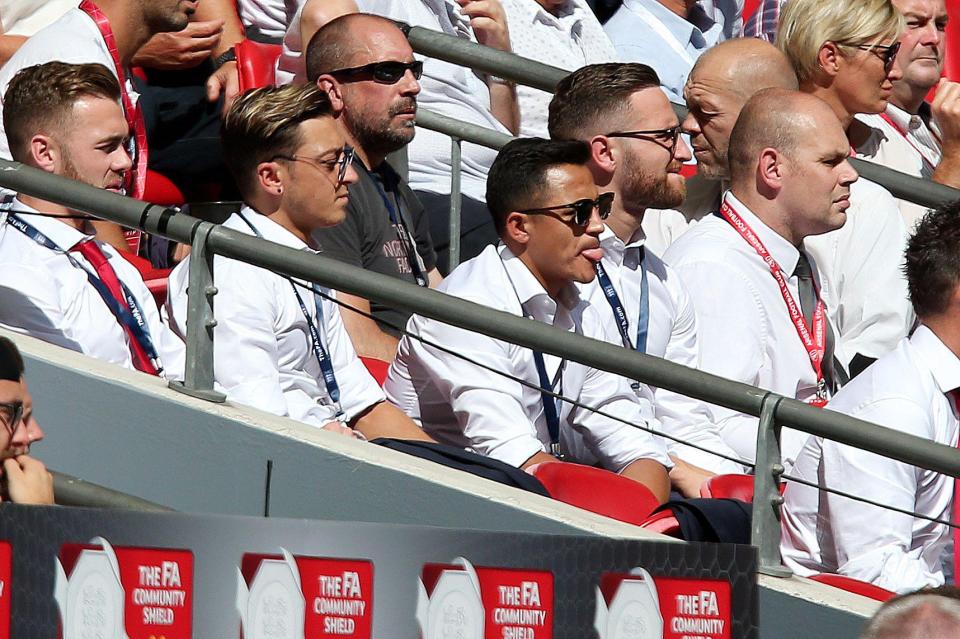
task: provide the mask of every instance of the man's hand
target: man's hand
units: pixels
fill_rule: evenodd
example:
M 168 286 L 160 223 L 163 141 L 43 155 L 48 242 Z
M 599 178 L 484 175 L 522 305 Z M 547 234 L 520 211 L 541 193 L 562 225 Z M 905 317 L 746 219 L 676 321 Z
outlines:
M 42 462 L 25 454 L 17 457 L 4 460 L 3 465 L 3 470 L 7 485 L 7 491 L 11 502 L 19 504 L 50 505 L 54 504 L 53 478 Z
M 363 441 L 367 440 L 363 434 L 338 421 L 334 421 L 326 424 L 321 428 L 324 430 Z
M 511 51 L 506 14 L 499 0 L 456 0 L 461 7 L 461 13 L 468 17 L 477 39 L 480 44 L 504 51 Z
M 224 24 L 224 20 L 215 20 L 192 22 L 184 29 L 178 32 L 157 33 L 137 51 L 133 59 L 133 65 L 162 70 L 183 69 L 195 67 L 210 57 L 220 41 Z
M 240 92 L 239 75 L 238 67 L 236 61 L 228 61 L 222 65 L 209 77 L 206 83 L 207 98 L 209 102 L 215 102 L 223 93 L 224 99 L 222 114 L 225 116 L 233 102 Z
M 700 496 L 700 488 L 705 480 L 715 475 L 713 473 L 688 463 L 672 455 L 670 456 L 674 463 L 674 467 L 670 470 L 669 475 L 673 487 L 684 495 L 684 497 L 693 498 Z
M 942 155 L 941 160 L 932 177 L 933 181 L 953 187 L 960 187 L 960 83 L 952 82 L 943 77 L 938 85 L 935 97 L 931 105 L 931 110 L 934 118 L 940 129 L 942 136 Z

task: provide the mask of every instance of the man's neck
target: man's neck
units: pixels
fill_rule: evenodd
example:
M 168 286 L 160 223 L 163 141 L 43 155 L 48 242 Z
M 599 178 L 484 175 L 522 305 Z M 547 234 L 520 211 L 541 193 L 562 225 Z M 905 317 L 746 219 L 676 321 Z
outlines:
M 82 218 L 70 217 L 55 217 L 58 216 L 73 216 L 78 215 L 78 213 L 64 206 L 22 194 L 17 194 L 17 200 L 24 205 L 41 213 L 48 214 L 54 219 L 83 233 L 87 233 L 89 229 L 86 220 Z
M 136 9 L 140 3 L 127 0 L 95 0 L 96 4 L 107 18 L 116 41 L 121 64 L 125 67 L 129 65 L 134 55 L 152 36 L 140 10 Z
M 658 0 L 662 5 L 669 10 L 685 20 L 688 20 L 690 9 L 685 1 L 686 0 Z
M 605 222 L 608 227 L 625 245 L 631 240 L 641 225 L 645 209 L 641 211 L 638 215 L 628 212 L 615 204 L 611 214 Z
M 734 196 L 771 230 L 797 248 L 801 247 L 804 237 L 795 231 L 789 224 L 789 216 L 780 211 L 775 202 L 767 199 L 754 192 L 738 193 L 738 189 L 734 186 L 731 190 Z
M 276 209 L 273 213 L 266 214 L 264 215 L 288 231 L 303 242 L 309 247 L 313 249 L 318 248 L 317 244 L 312 237 L 312 230 L 301 228 L 293 222 L 289 214 L 281 207 Z
M 929 89 L 924 90 L 907 84 L 902 82 L 893 82 L 893 92 L 890 98 L 890 103 L 904 111 L 912 115 L 916 115 L 924 101 Z

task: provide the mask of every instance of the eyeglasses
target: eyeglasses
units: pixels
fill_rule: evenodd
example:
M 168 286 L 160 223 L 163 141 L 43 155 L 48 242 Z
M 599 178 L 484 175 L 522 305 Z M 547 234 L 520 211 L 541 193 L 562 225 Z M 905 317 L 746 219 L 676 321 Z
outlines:
M 879 56 L 883 62 L 885 71 L 889 73 L 892 68 L 902 43 L 898 41 L 890 45 L 882 45 L 878 44 L 868 45 L 864 44 L 854 45 L 847 45 L 857 49 L 874 52 L 879 52 Z
M 355 149 L 349 146 L 344 146 L 337 158 L 330 160 L 323 160 L 306 156 L 296 155 L 277 155 L 271 158 L 271 162 L 280 159 L 291 161 L 298 161 L 307 163 L 321 170 L 328 174 L 333 171 L 334 167 L 339 167 L 335 184 L 336 187 L 342 184 L 346 175 L 347 169 L 352 162 L 355 156 Z
M 606 137 L 616 137 L 642 139 L 646 139 L 666 146 L 672 155 L 675 151 L 676 145 L 681 133 L 681 125 L 678 124 L 672 127 L 661 129 L 630 131 L 618 131 L 606 134 Z
M 351 77 L 362 75 L 370 75 L 375 82 L 383 84 L 396 84 L 405 74 L 407 70 L 411 71 L 415 79 L 419 80 L 423 72 L 423 61 L 404 62 L 396 61 L 380 61 L 357 67 L 336 70 L 329 72 L 329 75 Z
M 525 214 L 542 214 L 551 215 L 566 223 L 572 222 L 582 228 L 586 228 L 590 221 L 593 211 L 596 210 L 600 219 L 605 220 L 609 216 L 614 198 L 614 193 L 608 192 L 599 195 L 597 199 L 582 199 L 571 203 L 548 207 L 534 208 L 516 211 Z M 567 216 L 556 215 L 557 211 L 566 210 L 573 210 L 574 215 L 572 219 Z
M 3 421 L 5 427 L 11 437 L 14 435 L 23 420 L 23 403 L 18 401 L 7 403 L 0 403 L 0 421 Z

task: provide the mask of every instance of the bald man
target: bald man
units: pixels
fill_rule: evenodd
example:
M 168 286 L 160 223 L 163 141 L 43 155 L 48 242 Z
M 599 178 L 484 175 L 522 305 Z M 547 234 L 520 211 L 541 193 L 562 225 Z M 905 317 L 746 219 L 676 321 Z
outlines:
M 336 226 L 315 231 L 314 236 L 327 255 L 344 262 L 422 286 L 436 285 L 441 280 L 424 207 L 404 180 L 387 164 L 385 156 L 406 146 L 413 139 L 422 64 L 416 60 L 405 36 L 392 21 L 378 16 L 353 13 L 336 18 L 318 30 L 307 48 L 307 78 L 329 94 L 339 128 L 356 153 L 352 161 L 360 179 L 349 187 L 350 200 L 345 221 Z M 410 315 L 356 296 L 340 293 L 340 300 L 361 312 L 343 311 L 343 322 L 359 355 L 391 361 L 396 353 L 398 335 Z
M 936 588 L 913 593 L 889 600 L 882 605 L 861 633 L 860 639 L 953 639 L 957 634 L 957 629 L 960 625 L 960 604 L 954 591 L 948 595 L 941 594 L 945 588 Z
M 673 244 L 663 258 L 677 271 L 693 299 L 700 336 L 702 370 L 822 406 L 836 384 L 832 353 L 833 337 L 820 291 L 818 267 L 805 251 L 804 239 L 841 228 L 846 220 L 851 185 L 859 177 L 848 162 L 849 148 L 841 124 L 825 102 L 808 95 L 784 89 L 765 89 L 748 100 L 731 132 L 728 156 L 730 189 L 724 196 L 719 215 L 707 217 Z M 742 459 L 753 461 L 756 450 L 757 418 L 717 406 L 715 415 L 722 438 Z M 783 463 L 789 470 L 803 441 L 800 433 L 784 430 L 782 436 Z M 774 272 L 764 258 L 771 258 L 777 266 Z
M 906 282 L 902 269 L 902 257 L 906 242 L 906 230 L 894 199 L 887 191 L 871 182 L 861 180 L 853 185 L 847 223 L 840 230 L 813 238 L 805 246 L 819 266 L 824 280 L 822 290 L 837 337 L 835 355 L 845 371 L 854 376 L 876 359 L 893 349 L 911 328 L 915 318 L 907 296 Z M 728 151 L 731 132 L 743 106 L 752 95 L 765 88 L 797 89 L 797 80 L 786 58 L 776 47 L 762 40 L 748 38 L 724 42 L 704 54 L 692 71 L 684 92 L 689 112 L 682 129 L 690 136 L 698 166 L 699 183 L 711 183 L 713 201 L 699 210 L 691 212 L 691 219 L 700 219 L 709 212 L 717 210 L 722 192 L 729 187 Z

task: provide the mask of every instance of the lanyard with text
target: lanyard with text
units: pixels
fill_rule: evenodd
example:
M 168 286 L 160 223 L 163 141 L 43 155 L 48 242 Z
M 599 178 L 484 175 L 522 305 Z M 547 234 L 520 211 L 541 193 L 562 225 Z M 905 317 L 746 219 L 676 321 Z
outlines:
M 345 422 L 346 418 L 340 403 L 340 391 L 330 355 L 323 342 L 317 326 L 323 323 L 323 314 L 320 295 L 316 288 L 312 289 L 316 314 L 316 322 L 312 319 L 293 279 L 288 277 L 287 280 L 291 285 L 310 333 L 312 349 L 321 371 L 327 393 L 336 410 L 336 418 L 340 421 Z M 237 213 L 257 237 L 263 238 L 262 233 L 241 213 Z
M 423 288 L 429 285 L 412 235 L 407 228 L 401 212 L 397 195 L 397 178 L 389 173 L 391 169 L 387 168 L 385 172 L 377 175 L 370 175 L 384 204 L 388 211 L 390 219 L 405 250 L 409 264 L 417 284 Z M 384 187 L 389 179 L 391 183 L 390 185 L 397 207 L 391 203 Z M 362 165 L 362 161 L 357 163 Z
M 96 24 L 112 58 L 121 89 L 121 98 L 124 115 L 135 142 L 135 153 L 131 154 L 136 162 L 134 172 L 128 172 L 125 177 L 128 194 L 137 199 L 141 199 L 144 194 L 147 169 L 147 138 L 145 125 L 141 112 L 133 103 L 127 91 L 126 73 L 120 58 L 119 51 L 112 28 L 107 17 L 97 5 L 90 0 L 82 0 L 79 6 Z
M 626 311 L 614 286 L 601 262 L 596 262 L 595 267 L 599 283 L 606 299 L 612 310 L 625 346 L 641 352 L 646 352 L 647 338 L 649 322 L 649 289 L 647 272 L 644 263 L 645 252 L 643 247 L 640 247 L 640 253 L 639 268 L 641 272 L 641 288 L 635 341 L 630 338 L 629 331 L 629 322 Z
M 120 280 L 120 284 L 124 299 L 129 309 L 123 307 L 100 278 L 82 265 L 67 251 L 63 249 L 45 235 L 13 212 L 7 215 L 7 223 L 43 247 L 65 255 L 75 267 L 82 269 L 90 282 L 119 323 L 128 330 L 131 336 L 137 341 L 160 375 L 163 371 L 159 356 L 154 346 L 144 314 L 136 298 L 130 289 Z
M 821 407 L 827 402 L 827 388 L 823 370 L 823 361 L 826 349 L 826 316 L 825 307 L 818 290 L 816 291 L 817 301 L 813 317 L 812 335 L 802 312 L 792 295 L 780 267 L 760 240 L 728 202 L 724 201 L 720 211 L 721 215 L 757 253 L 767 265 L 778 285 L 792 322 L 806 350 L 817 379 L 816 399 L 809 403 Z
M 918 153 L 925 164 L 932 170 L 936 170 L 936 163 L 929 158 L 922 148 L 922 144 L 918 146 L 910 138 L 907 131 L 905 131 L 886 113 L 879 113 L 880 117 L 899 133 L 912 148 Z M 940 143 L 939 137 L 931 129 L 929 133 Z

